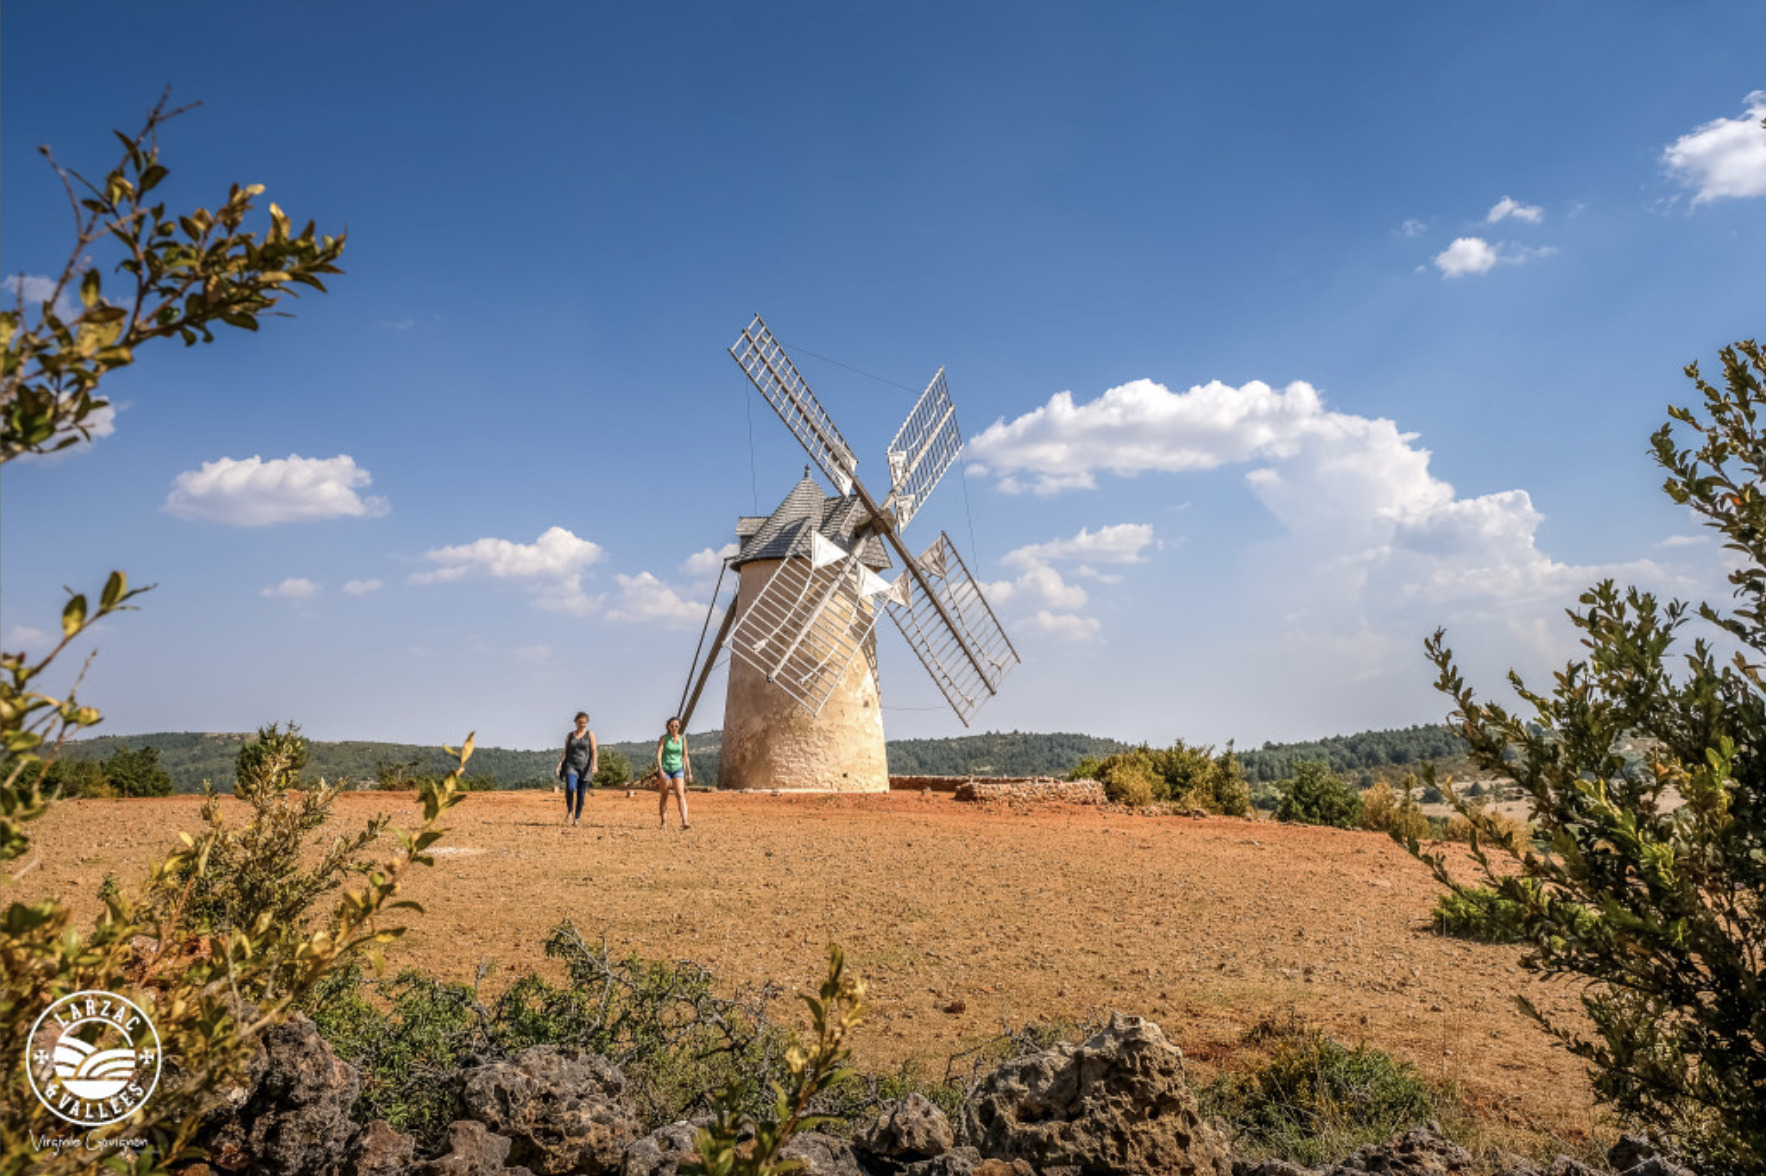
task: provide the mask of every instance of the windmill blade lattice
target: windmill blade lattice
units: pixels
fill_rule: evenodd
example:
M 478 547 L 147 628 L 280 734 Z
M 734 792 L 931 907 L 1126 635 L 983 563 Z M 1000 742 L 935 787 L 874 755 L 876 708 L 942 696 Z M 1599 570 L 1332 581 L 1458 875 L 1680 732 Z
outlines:
M 978 707 L 996 692 L 1003 678 L 1021 660 L 948 536 L 943 533 L 915 562 L 952 623 L 947 625 L 932 601 L 916 589 L 912 577 L 904 573 L 886 599 L 890 616 L 966 727 Z
M 856 476 L 857 459 L 774 335 L 758 314 L 729 351 L 760 392 L 843 496 L 851 493 Z
M 879 615 L 874 602 L 889 586 L 857 558 L 812 532 L 810 553 L 784 559 L 736 622 L 728 638 L 732 654 L 760 672 L 813 713 L 819 713 L 855 658 L 863 652 Z
M 944 376 L 944 368 L 940 368 L 888 447 L 887 454 L 892 486 L 891 500 L 897 527 L 904 528 L 921 507 L 962 450 L 963 443 Z

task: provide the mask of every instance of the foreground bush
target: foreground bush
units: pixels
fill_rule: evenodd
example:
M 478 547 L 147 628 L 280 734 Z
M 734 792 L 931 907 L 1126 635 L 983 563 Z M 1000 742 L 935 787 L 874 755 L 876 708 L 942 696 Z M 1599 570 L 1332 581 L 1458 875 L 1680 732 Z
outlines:
M 1437 1116 L 1436 1096 L 1414 1067 L 1364 1045 L 1349 1049 L 1318 1030 L 1292 1018 L 1259 1022 L 1245 1038 L 1268 1051 L 1264 1058 L 1243 1070 L 1223 1075 L 1197 1092 L 1204 1116 L 1224 1118 L 1232 1130 L 1239 1155 L 1274 1156 L 1309 1166 L 1338 1162 L 1360 1146 L 1384 1141 L 1393 1134 L 1428 1122 Z
M 1686 370 L 1704 400 L 1702 414 L 1678 406 L 1651 440 L 1669 497 L 1696 513 L 1724 541 L 1736 603 L 1730 610 L 1671 602 L 1605 581 L 1584 593 L 1571 616 L 1587 653 L 1556 674 L 1551 694 L 1539 694 L 1509 675 L 1525 705 L 1516 712 L 1475 698 L 1439 631 L 1426 645 L 1474 764 L 1519 785 L 1544 846 L 1537 849 L 1483 810 L 1445 789 L 1471 833 L 1479 884 L 1516 906 L 1529 969 L 1581 980 L 1586 1024 L 1554 1022 L 1522 1002 L 1550 1033 L 1588 1063 L 1598 1097 L 1661 1134 L 1702 1172 L 1766 1172 L 1766 780 L 1766 427 L 1766 351 L 1748 341 L 1722 351 L 1722 387 L 1703 380 L 1695 363 Z M 1414 840 L 1408 844 L 1456 893 L 1469 891 L 1450 874 L 1448 854 L 1421 851 Z M 1696 616 L 1728 651 L 1723 656 L 1706 636 L 1677 650 L 1681 630 Z M 1692 449 L 1676 446 L 1676 424 L 1691 431 Z M 1499 870 L 1487 855 L 1494 848 L 1509 864 Z M 1644 747 L 1641 765 L 1622 742 Z

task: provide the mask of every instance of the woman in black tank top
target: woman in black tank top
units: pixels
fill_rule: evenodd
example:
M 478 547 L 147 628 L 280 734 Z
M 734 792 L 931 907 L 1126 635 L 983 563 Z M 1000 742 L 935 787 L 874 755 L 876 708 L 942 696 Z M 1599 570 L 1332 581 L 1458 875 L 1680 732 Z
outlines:
M 567 734 L 563 751 L 555 774 L 564 782 L 566 807 L 564 820 L 566 824 L 579 824 L 583 803 L 598 767 L 598 748 L 594 734 L 588 727 L 589 715 L 585 712 L 577 712 L 573 730 Z

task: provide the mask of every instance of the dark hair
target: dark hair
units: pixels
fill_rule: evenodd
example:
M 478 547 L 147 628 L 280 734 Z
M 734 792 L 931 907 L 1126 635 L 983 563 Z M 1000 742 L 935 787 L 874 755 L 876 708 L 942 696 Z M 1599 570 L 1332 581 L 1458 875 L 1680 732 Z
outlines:
M 680 721 L 679 716 L 672 716 L 665 721 L 665 728 L 672 723 L 679 723 Z
M 585 711 L 578 711 L 574 717 L 574 719 L 578 719 L 586 721 L 590 718 L 589 714 Z

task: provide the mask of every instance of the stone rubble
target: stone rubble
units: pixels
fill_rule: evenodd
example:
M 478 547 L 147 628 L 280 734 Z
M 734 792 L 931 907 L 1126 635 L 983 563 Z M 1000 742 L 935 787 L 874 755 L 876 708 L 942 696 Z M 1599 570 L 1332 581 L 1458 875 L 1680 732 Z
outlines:
M 918 1093 L 894 1103 L 847 1140 L 812 1130 L 798 1133 L 783 1151 L 804 1176 L 1467 1176 L 1474 1171 L 1494 1171 L 1495 1176 L 1607 1176 L 1572 1157 L 1559 1156 L 1544 1173 L 1522 1159 L 1486 1156 L 1481 1165 L 1432 1123 L 1359 1150 L 1340 1163 L 1316 1170 L 1279 1159 L 1234 1159 L 1221 1129 L 1202 1120 L 1184 1076 L 1183 1055 L 1151 1021 L 1115 1013 L 1106 1028 L 1081 1044 L 1063 1044 L 1005 1062 L 976 1085 L 955 1127 L 939 1107 Z M 413 1138 L 378 1120 L 358 1129 L 348 1117 L 361 1086 L 356 1069 L 337 1058 L 310 1020 L 299 1014 L 268 1031 L 241 1087 L 220 1094 L 198 1138 L 210 1159 L 183 1167 L 182 1176 L 246 1173 L 274 1176 L 673 1176 L 694 1155 L 699 1124 L 681 1121 L 642 1135 L 619 1069 L 600 1056 L 553 1046 L 535 1046 L 510 1059 L 468 1067 L 459 1073 L 465 1118 L 449 1125 L 447 1150 L 435 1157 L 416 1157 Z M 1626 1135 L 1608 1153 L 1613 1176 L 1692 1176 L 1639 1136 Z

